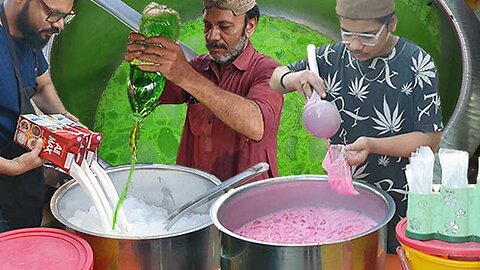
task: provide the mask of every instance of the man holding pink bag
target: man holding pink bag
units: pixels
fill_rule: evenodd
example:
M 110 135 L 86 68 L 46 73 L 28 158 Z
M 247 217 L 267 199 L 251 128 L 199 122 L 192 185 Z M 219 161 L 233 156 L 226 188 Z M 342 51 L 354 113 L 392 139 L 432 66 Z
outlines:
M 328 101 L 336 106 L 341 116 L 341 124 L 338 132 L 328 140 L 331 145 L 342 145 L 346 161 L 351 165 L 351 173 L 354 179 L 367 181 L 389 192 L 396 202 L 397 212 L 388 227 L 388 253 L 394 253 L 397 245 L 394 228 L 400 217 L 406 214 L 406 181 L 404 171 L 411 153 L 421 146 L 429 146 L 435 151 L 439 148 L 442 127 L 440 97 L 438 93 L 438 74 L 433 60 L 429 54 L 417 45 L 408 40 L 393 34 L 397 25 L 394 0 L 337 0 L 336 10 L 339 17 L 342 42 L 317 48 L 316 57 L 319 75 L 309 71 L 307 61 L 303 60 L 285 67 L 280 67 L 275 70 L 270 83 L 273 89 L 282 93 L 297 91 L 305 97 L 310 97 L 314 89 Z M 335 159 L 327 155 L 324 165 L 332 166 Z

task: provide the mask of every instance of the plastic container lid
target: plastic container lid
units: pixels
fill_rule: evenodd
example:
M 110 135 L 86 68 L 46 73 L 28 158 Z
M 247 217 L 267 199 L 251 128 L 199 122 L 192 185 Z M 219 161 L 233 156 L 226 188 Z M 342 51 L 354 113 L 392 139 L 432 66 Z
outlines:
M 0 234 L 0 270 L 15 270 L 19 269 L 38 270 L 58 269 L 67 270 L 89 270 L 93 269 L 93 252 L 90 246 L 84 239 L 63 230 L 48 228 L 30 228 L 28 229 L 20 229 L 6 232 Z
M 455 243 L 451 243 L 440 240 L 432 240 L 424 241 L 412 239 L 407 237 L 405 233 L 407 224 L 407 219 L 403 218 L 396 226 L 396 236 L 400 243 L 418 251 L 426 254 L 438 256 L 456 257 L 471 258 L 478 258 L 480 255 L 480 243 L 476 242 Z

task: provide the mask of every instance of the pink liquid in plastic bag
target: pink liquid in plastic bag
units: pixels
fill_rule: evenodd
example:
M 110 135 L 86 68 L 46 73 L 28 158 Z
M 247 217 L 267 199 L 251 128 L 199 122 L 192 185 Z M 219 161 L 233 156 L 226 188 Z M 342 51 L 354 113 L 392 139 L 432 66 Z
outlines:
M 303 121 L 305 129 L 311 134 L 317 137 L 324 138 L 329 138 L 333 136 L 338 130 L 340 126 L 341 120 L 340 115 L 335 105 L 327 101 L 321 99 L 317 96 L 312 96 L 308 103 L 306 105 L 303 112 Z
M 349 164 L 346 160 L 345 152 L 343 150 L 343 146 L 335 145 L 331 145 L 328 149 L 327 153 L 322 164 L 323 168 L 327 171 L 328 181 L 330 188 L 338 193 L 346 195 L 354 195 L 359 193 L 355 191 L 354 187 Z
M 367 231 L 378 224 L 368 216 L 351 210 L 322 207 L 310 207 L 308 208 L 294 208 L 288 209 L 274 213 L 252 221 L 235 230 L 235 233 L 254 240 L 282 244 L 302 244 L 327 243 L 346 240 Z

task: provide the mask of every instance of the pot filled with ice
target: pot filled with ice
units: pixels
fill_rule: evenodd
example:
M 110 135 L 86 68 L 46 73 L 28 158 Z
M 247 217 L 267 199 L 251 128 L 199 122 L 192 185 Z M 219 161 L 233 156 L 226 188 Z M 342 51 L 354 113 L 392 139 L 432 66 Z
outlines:
M 367 184 L 355 183 L 356 195 L 342 195 L 330 190 L 326 176 L 305 175 L 274 178 L 246 185 L 224 194 L 213 205 L 210 212 L 215 226 L 221 231 L 221 257 L 220 261 L 222 269 L 261 269 L 265 270 L 310 269 L 357 269 L 361 270 L 384 269 L 386 254 L 386 225 L 393 216 L 395 209 L 393 199 L 383 191 Z
M 196 208 L 187 213 L 168 230 L 165 229 L 167 215 L 178 207 L 217 186 L 220 182 L 215 176 L 195 169 L 174 165 L 137 165 L 133 173 L 132 182 L 126 199 L 123 205 L 123 209 L 128 220 L 128 232 L 120 233 L 110 230 L 106 231 L 99 222 L 95 208 L 92 203 L 79 184 L 73 180 L 68 182 L 59 188 L 52 198 L 51 203 L 51 208 L 53 216 L 69 229 L 87 240 L 94 250 L 95 270 L 126 269 L 149 269 L 154 270 L 167 269 L 171 270 L 180 269 L 201 269 L 212 270 L 219 266 L 219 232 L 212 224 L 209 214 L 210 202 Z M 108 168 L 107 172 L 118 192 L 122 190 L 128 178 L 129 166 Z

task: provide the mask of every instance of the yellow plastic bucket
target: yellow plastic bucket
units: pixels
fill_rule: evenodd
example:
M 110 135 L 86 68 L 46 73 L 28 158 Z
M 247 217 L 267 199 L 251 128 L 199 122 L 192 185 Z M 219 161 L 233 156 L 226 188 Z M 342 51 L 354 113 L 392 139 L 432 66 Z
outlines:
M 402 244 L 402 247 L 409 262 L 411 270 L 457 270 L 461 269 L 480 270 L 480 261 L 460 261 L 448 259 L 431 255 L 429 255 L 408 247 Z
M 407 224 L 406 219 L 402 219 L 396 226 L 396 236 L 400 243 L 404 251 L 411 270 L 459 270 L 463 269 L 480 270 L 480 243 L 476 242 L 456 243 L 450 243 L 435 239 L 426 241 L 422 241 L 408 238 L 405 234 Z

